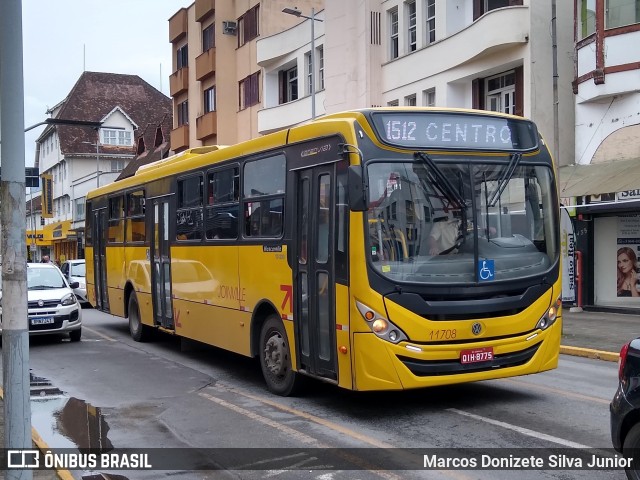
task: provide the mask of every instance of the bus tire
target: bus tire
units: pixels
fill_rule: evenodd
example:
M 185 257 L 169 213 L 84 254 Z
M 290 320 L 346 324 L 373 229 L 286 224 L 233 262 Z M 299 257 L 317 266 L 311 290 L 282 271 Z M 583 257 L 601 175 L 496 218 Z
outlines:
M 143 324 L 141 320 L 137 299 L 135 293 L 132 292 L 129 298 L 128 306 L 129 326 L 130 333 L 133 340 L 139 342 L 144 342 L 148 340 L 150 334 L 149 327 Z
M 260 337 L 260 348 L 259 353 L 262 372 L 268 388 L 272 392 L 278 395 L 287 396 L 294 394 L 299 388 L 301 381 L 300 375 L 292 370 L 291 352 L 284 327 L 280 318 L 275 315 L 271 315 L 266 320 L 262 327 Z

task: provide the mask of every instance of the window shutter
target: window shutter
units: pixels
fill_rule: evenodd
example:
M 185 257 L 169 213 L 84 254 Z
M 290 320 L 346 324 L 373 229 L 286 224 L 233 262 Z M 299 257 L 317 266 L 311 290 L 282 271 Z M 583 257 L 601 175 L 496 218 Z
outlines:
M 524 108 L 523 110 L 524 102 L 524 89 L 523 68 L 522 66 L 515 68 L 515 103 L 514 114 L 520 116 L 524 116 Z

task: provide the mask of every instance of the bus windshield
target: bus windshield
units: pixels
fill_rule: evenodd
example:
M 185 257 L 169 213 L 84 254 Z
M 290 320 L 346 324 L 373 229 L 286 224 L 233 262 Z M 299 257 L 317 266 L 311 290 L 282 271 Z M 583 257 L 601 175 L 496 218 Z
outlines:
M 377 272 L 395 282 L 445 284 L 511 280 L 538 275 L 548 271 L 557 259 L 558 251 L 553 176 L 550 166 L 531 163 L 536 157 L 506 154 L 480 157 L 440 155 L 433 159 L 425 154 L 416 154 L 412 160 L 372 160 L 367 166 L 369 192 L 367 218 L 368 230 L 368 256 Z

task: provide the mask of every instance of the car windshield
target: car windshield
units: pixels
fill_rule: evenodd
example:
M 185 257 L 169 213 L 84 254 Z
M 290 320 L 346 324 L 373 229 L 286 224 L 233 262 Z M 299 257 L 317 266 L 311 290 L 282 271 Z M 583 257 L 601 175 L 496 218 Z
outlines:
M 374 268 L 392 281 L 445 284 L 517 279 L 546 272 L 557 259 L 558 252 L 552 170 L 547 166 L 535 164 L 536 156 L 522 157 L 518 154 L 512 155 L 455 156 L 443 155 L 433 158 L 418 153 L 411 161 L 378 160 L 367 165 L 369 195 L 367 216 L 368 236 L 367 252 Z
M 79 277 L 84 277 L 86 276 L 85 269 L 85 264 L 84 262 L 82 263 L 70 263 L 69 267 L 69 274 L 70 276 Z
M 27 268 L 27 282 L 28 290 L 40 290 L 64 288 L 66 285 L 63 277 L 57 269 L 53 268 Z

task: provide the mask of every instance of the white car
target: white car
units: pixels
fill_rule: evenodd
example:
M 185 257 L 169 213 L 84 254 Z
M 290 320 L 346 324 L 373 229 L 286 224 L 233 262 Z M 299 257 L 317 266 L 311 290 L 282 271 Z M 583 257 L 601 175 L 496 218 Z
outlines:
M 72 260 L 68 260 L 63 263 L 60 268 L 63 274 L 70 284 L 74 282 L 78 282 L 79 286 L 73 290 L 80 303 L 85 305 L 89 304 L 87 297 L 85 261 L 84 259 L 76 259 Z
M 81 329 L 82 311 L 78 300 L 73 292 L 73 288 L 78 288 L 78 282 L 69 283 L 55 264 L 35 263 L 27 263 L 28 312 L 28 326 L 30 335 L 40 335 L 64 333 L 68 333 L 72 342 L 81 341 Z M 2 295 L 0 291 L 0 327 L 2 320 Z

